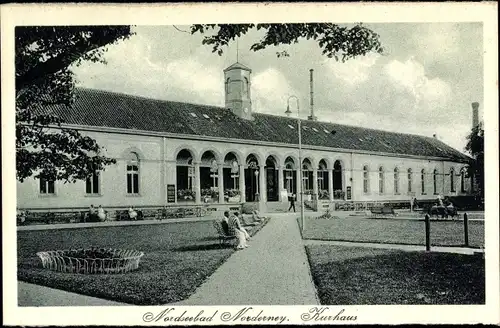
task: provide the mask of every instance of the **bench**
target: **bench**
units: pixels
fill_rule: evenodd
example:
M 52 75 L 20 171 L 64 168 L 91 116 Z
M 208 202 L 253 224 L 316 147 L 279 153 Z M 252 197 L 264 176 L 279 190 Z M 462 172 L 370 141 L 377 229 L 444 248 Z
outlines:
M 374 207 L 370 209 L 371 214 L 375 216 L 384 215 L 389 215 L 396 216 L 397 214 L 392 207 L 386 206 L 382 207 Z
M 115 213 L 116 221 L 128 221 L 132 220 L 129 216 L 128 210 L 117 210 Z M 144 213 L 140 210 L 135 210 L 137 213 L 137 218 L 136 216 L 135 220 L 142 220 L 144 219 L 143 214 Z
M 43 223 L 47 224 L 64 223 L 69 223 L 84 222 L 85 218 L 85 212 L 76 211 L 56 212 L 32 212 L 26 211 L 23 216 L 18 218 L 18 225 L 24 225 L 32 223 Z
M 217 221 L 213 221 L 213 225 L 216 230 L 218 234 L 219 246 L 221 247 L 226 244 L 229 244 L 230 241 L 236 238 L 236 236 L 234 235 L 227 235 L 222 227 L 221 223 Z

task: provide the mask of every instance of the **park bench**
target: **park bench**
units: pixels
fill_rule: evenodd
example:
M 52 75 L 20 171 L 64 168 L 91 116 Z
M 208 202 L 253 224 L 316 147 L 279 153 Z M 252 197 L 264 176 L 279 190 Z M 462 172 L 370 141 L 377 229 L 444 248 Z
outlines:
M 26 211 L 24 218 L 24 222 L 18 222 L 19 224 L 42 223 L 48 224 L 63 223 L 70 223 L 83 222 L 85 213 L 78 211 L 51 212 L 32 212 Z
M 213 223 L 213 225 L 216 230 L 218 234 L 219 246 L 221 247 L 226 244 L 229 244 L 230 241 L 236 238 L 236 237 L 234 234 L 230 235 L 225 233 L 224 229 L 222 227 L 221 223 L 218 221 L 214 220 Z
M 127 221 L 132 220 L 129 216 L 128 210 L 116 210 L 115 215 L 116 220 L 119 221 Z M 136 213 L 137 211 L 137 218 L 136 216 L 135 220 L 142 220 L 144 219 L 143 214 L 144 213 L 140 210 L 135 209 Z
M 375 216 L 389 215 L 396 216 L 397 214 L 392 207 L 388 206 L 385 206 L 381 207 L 374 207 L 370 209 L 371 214 Z

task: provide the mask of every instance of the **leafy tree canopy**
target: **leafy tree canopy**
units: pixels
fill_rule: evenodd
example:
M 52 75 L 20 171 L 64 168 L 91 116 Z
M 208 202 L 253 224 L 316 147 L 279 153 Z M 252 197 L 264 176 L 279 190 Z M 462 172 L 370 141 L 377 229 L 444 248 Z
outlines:
M 478 190 L 480 194 L 484 194 L 484 130 L 483 125 L 481 122 L 479 125 L 473 128 L 467 137 L 467 143 L 464 149 L 474 158 L 469 165 L 468 171 L 469 175 L 474 177 L 478 186 Z
M 264 49 L 270 46 L 288 45 L 297 43 L 301 40 L 313 40 L 317 41 L 318 45 L 322 50 L 322 54 L 330 58 L 334 58 L 343 62 L 349 59 L 372 52 L 383 54 L 383 48 L 379 39 L 379 35 L 373 31 L 365 27 L 361 23 L 350 27 L 341 26 L 336 24 L 328 23 L 296 23 L 292 24 L 204 24 L 192 25 L 190 30 L 191 34 L 211 34 L 205 36 L 201 43 L 212 46 L 212 52 L 216 52 L 219 56 L 223 54 L 223 47 L 226 46 L 237 38 L 242 36 L 252 29 L 262 30 L 266 33 L 261 39 L 250 47 L 250 50 L 257 51 Z M 290 55 L 285 51 L 281 51 L 276 53 L 278 57 Z
M 76 131 L 62 126 L 63 121 L 57 116 L 50 114 L 50 106 L 71 106 L 74 100 L 73 93 L 75 82 L 70 66 L 79 65 L 84 61 L 105 62 L 102 56 L 106 50 L 105 46 L 126 39 L 132 34 L 129 26 L 96 26 L 26 27 L 22 26 L 15 29 L 16 129 L 16 159 L 17 179 L 22 182 L 28 177 L 43 178 L 49 180 L 63 180 L 71 182 L 88 177 L 96 170 L 103 170 L 105 166 L 116 162 L 115 160 L 102 155 L 102 150 L 95 140 Z

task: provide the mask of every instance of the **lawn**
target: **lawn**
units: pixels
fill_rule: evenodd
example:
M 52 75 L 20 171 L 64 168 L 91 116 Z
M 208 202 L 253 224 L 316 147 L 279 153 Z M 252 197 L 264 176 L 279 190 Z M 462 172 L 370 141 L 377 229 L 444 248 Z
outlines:
M 403 304 L 485 304 L 485 268 L 484 259 L 480 256 L 444 253 L 408 252 L 366 248 L 333 246 L 329 245 L 311 245 L 306 247 L 313 277 L 321 304 L 326 305 L 380 305 Z
M 310 239 L 329 240 L 404 244 L 425 245 L 425 224 L 423 220 L 387 219 L 344 218 L 326 219 L 318 219 L 310 217 L 306 219 L 306 228 L 303 234 L 304 239 Z M 464 230 L 463 221 L 431 221 L 430 226 L 430 231 L 431 245 L 440 246 L 464 246 Z M 469 221 L 469 245 L 472 247 L 484 247 L 484 223 L 481 221 Z
M 150 225 L 67 229 L 61 230 L 19 231 L 17 236 L 18 252 L 18 280 L 115 301 L 138 305 L 157 305 L 175 302 L 188 298 L 235 250 L 230 246 L 219 248 L 217 235 L 211 221 L 201 221 Z M 55 272 L 41 268 L 41 262 L 36 255 L 37 251 L 77 248 L 88 248 L 92 246 L 139 250 L 145 253 L 138 270 L 123 274 L 109 274 L 87 275 Z M 262 225 L 246 230 L 253 236 Z

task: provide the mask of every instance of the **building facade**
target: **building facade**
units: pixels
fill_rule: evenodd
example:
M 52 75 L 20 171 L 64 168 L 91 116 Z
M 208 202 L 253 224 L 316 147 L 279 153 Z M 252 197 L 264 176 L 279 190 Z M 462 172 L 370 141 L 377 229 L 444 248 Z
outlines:
M 105 149 L 105 155 L 116 159 L 117 163 L 87 179 L 73 184 L 29 179 L 17 185 L 18 208 L 34 210 L 81 208 L 99 204 L 107 208 L 175 206 L 210 203 L 222 205 L 255 202 L 264 210 L 287 205 L 289 195 L 303 192 L 305 199 L 330 205 L 336 202 L 386 202 L 409 201 L 412 196 L 418 199 L 434 199 L 438 195 L 467 195 L 472 191 L 469 179 L 465 173 L 468 157 L 434 138 L 352 127 L 313 120 L 302 120 L 300 126 L 296 118 L 253 113 L 250 90 L 251 82 L 251 69 L 237 62 L 226 69 L 224 85 L 226 97 L 226 108 L 155 100 L 89 89 L 78 89 L 76 103 L 71 109 L 56 107 L 46 110 L 61 116 L 68 126 L 92 137 Z M 299 126 L 302 136 L 300 152 L 298 138 Z M 297 184 L 300 179 L 302 169 L 302 185 Z

